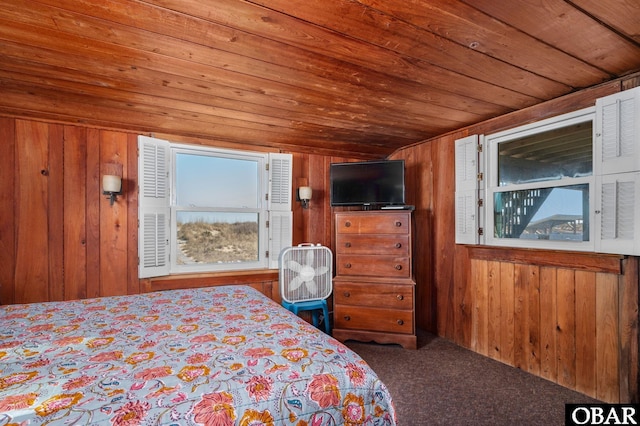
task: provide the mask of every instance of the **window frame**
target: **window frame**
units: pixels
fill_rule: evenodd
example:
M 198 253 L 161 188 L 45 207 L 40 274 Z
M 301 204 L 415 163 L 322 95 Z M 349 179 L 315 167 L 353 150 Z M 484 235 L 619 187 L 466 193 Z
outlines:
M 267 195 L 269 191 L 267 166 L 269 159 L 269 153 L 249 152 L 182 144 L 170 144 L 170 158 L 171 176 L 169 189 L 170 195 L 170 266 L 169 270 L 170 274 L 208 272 L 221 272 L 225 271 L 263 269 L 268 267 L 269 260 L 267 256 L 268 248 L 268 231 L 267 226 L 268 210 Z M 222 263 L 217 265 L 209 263 L 200 265 L 196 264 L 181 265 L 177 263 L 178 258 L 177 223 L 177 214 L 182 211 L 199 211 L 209 213 L 219 212 L 258 213 L 258 257 L 257 261 L 234 263 L 236 262 Z M 178 154 L 199 155 L 220 158 L 252 161 L 256 161 L 258 173 L 257 180 L 258 196 L 256 208 L 218 207 L 191 207 L 177 205 L 177 158 Z
M 544 240 L 513 238 L 504 238 L 495 236 L 495 194 L 505 192 L 524 190 L 561 187 L 573 185 L 588 184 L 589 201 L 588 222 L 593 225 L 595 218 L 595 177 L 596 173 L 595 154 L 596 111 L 595 106 L 586 108 L 492 134 L 484 136 L 485 172 L 485 196 L 486 219 L 484 236 L 486 245 L 508 247 L 529 248 L 559 250 L 593 251 L 595 246 L 595 237 L 594 226 L 589 226 L 589 241 Z M 592 172 L 590 176 L 574 177 L 564 177 L 560 179 L 531 182 L 527 183 L 500 185 L 498 181 L 498 150 L 500 143 L 508 142 L 512 140 L 545 132 L 575 124 L 590 122 L 592 123 Z

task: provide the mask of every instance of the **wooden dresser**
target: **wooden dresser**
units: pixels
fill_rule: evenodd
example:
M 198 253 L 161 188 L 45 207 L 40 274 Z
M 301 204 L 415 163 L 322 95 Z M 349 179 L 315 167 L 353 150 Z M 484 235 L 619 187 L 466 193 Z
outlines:
M 374 211 L 348 211 L 336 213 L 336 273 L 333 296 L 334 306 L 334 319 L 333 336 L 342 342 L 349 339 L 382 343 L 396 343 L 406 348 L 416 349 L 417 345 L 415 326 L 415 283 L 412 272 L 411 241 L 411 210 L 378 210 Z

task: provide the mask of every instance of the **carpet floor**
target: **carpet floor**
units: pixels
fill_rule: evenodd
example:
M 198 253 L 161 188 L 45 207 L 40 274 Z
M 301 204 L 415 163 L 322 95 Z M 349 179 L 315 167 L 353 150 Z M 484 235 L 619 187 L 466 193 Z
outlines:
M 596 403 L 601 402 L 587 396 L 458 346 L 447 340 L 422 332 L 418 336 L 418 350 L 406 350 L 398 345 L 386 345 L 349 341 L 345 344 L 360 355 L 376 372 L 389 389 L 394 399 L 399 425 L 403 426 L 426 425 L 545 425 L 564 425 L 565 403 Z

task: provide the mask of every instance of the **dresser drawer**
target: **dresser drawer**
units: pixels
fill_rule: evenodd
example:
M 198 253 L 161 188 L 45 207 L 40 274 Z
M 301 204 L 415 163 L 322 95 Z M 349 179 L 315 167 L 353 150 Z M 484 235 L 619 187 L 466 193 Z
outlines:
M 384 255 L 409 256 L 409 235 L 403 234 L 393 235 L 395 234 L 371 235 L 343 234 L 338 234 L 336 238 L 336 252 L 339 254 L 361 254 Z
M 409 310 L 399 310 L 369 307 L 363 307 L 347 305 L 334 305 L 334 327 L 342 329 L 350 329 L 397 333 L 402 334 L 414 334 L 413 311 Z
M 336 271 L 337 275 L 355 276 L 373 276 L 395 278 L 407 278 L 411 276 L 411 259 L 408 257 L 382 256 L 356 255 L 342 255 L 337 257 L 336 264 Z
M 335 283 L 333 292 L 334 304 L 343 305 L 352 305 L 366 307 L 375 307 L 396 309 L 413 310 L 414 306 L 413 285 L 408 285 L 388 284 L 361 282 L 357 283 L 345 282 Z
M 357 214 L 339 213 L 336 216 L 336 232 L 340 234 L 344 233 L 351 234 L 410 234 L 410 214 L 399 212 L 397 213 L 384 214 L 372 213 L 361 213 Z

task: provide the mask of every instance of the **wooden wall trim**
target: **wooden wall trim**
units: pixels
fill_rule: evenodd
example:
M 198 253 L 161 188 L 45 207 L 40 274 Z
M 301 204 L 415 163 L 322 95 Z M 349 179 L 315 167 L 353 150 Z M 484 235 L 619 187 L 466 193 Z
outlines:
M 193 287 L 199 287 L 215 285 L 234 285 L 245 284 L 268 281 L 278 281 L 279 274 L 277 270 L 257 270 L 253 271 L 234 271 L 214 273 L 175 274 L 167 276 L 141 279 L 140 291 L 144 292 L 182 288 Z
M 473 259 L 519 263 L 523 264 L 543 266 L 551 266 L 585 271 L 611 273 L 621 275 L 622 273 L 622 261 L 626 258 L 621 255 L 612 255 L 597 253 L 589 253 L 569 251 L 555 251 L 531 249 L 513 248 L 507 248 L 491 246 L 467 246 L 469 253 L 469 257 Z
M 281 303 L 281 298 L 279 288 L 279 274 L 277 270 L 257 270 L 253 271 L 233 271 L 217 273 L 183 274 L 179 274 L 162 277 L 148 278 L 140 280 L 140 293 L 155 291 L 159 291 L 213 286 L 234 285 L 248 285 L 260 291 L 277 303 Z

